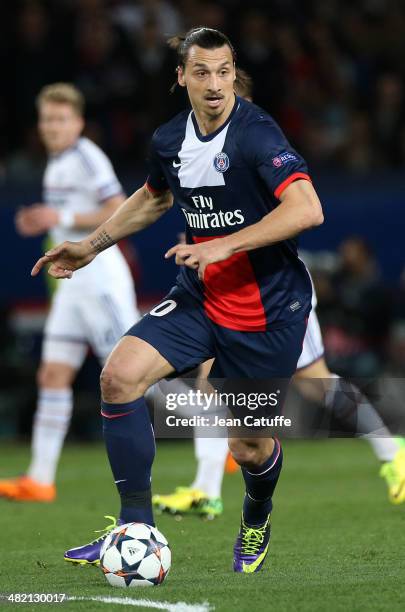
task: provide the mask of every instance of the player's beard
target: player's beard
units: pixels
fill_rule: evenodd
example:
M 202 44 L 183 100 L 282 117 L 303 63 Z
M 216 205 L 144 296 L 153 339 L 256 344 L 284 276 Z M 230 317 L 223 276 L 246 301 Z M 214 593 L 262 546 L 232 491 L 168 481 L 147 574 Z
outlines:
M 221 96 L 217 99 L 221 101 L 220 102 L 218 107 L 212 107 L 208 104 L 207 103 L 203 106 L 205 106 L 204 110 L 207 117 L 211 119 L 218 119 L 224 113 L 227 106 L 224 96 Z M 205 98 L 204 101 L 207 102 L 207 98 Z
M 207 104 L 208 108 L 214 110 L 214 109 L 223 107 L 224 105 L 223 103 L 225 99 L 225 95 L 218 93 L 212 93 L 204 96 L 204 99 Z M 213 105 L 210 104 L 211 101 Z
M 208 109 L 206 112 L 207 117 L 212 120 L 217 119 L 223 114 L 225 109 L 223 108 L 221 109 Z

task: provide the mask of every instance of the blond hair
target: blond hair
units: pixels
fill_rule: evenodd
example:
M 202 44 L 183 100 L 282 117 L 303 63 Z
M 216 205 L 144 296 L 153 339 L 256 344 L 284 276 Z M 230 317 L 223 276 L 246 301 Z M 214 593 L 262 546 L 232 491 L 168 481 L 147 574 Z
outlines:
M 70 105 L 78 116 L 84 116 L 85 101 L 84 97 L 80 90 L 76 88 L 73 84 L 62 82 L 57 82 L 46 86 L 41 89 L 36 99 L 36 104 L 38 109 L 43 102 L 51 102 Z

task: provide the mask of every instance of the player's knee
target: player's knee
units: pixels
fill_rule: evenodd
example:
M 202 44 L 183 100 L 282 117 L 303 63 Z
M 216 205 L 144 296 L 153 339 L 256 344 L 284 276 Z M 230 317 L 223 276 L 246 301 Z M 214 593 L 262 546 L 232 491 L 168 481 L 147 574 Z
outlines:
M 245 440 L 235 438 L 228 441 L 229 448 L 232 455 L 235 460 L 239 465 L 248 469 L 262 464 L 268 457 L 271 452 L 270 448 L 271 438 L 268 440 L 259 439 L 257 440 L 253 439 Z
M 105 401 L 112 402 L 118 401 L 125 392 L 128 383 L 119 371 L 112 363 L 105 365 L 101 373 L 100 379 L 100 383 L 102 396 Z
M 255 462 L 257 450 L 255 446 L 244 441 L 239 439 L 233 439 L 228 442 L 230 451 L 232 455 L 236 462 L 241 466 L 248 466 Z
M 143 395 L 146 391 L 146 387 L 139 378 L 134 370 L 130 370 L 127 365 L 122 363 L 118 360 L 110 360 L 104 367 L 101 373 L 100 380 L 101 391 L 104 401 L 111 403 L 117 402 L 121 403 L 133 400 Z

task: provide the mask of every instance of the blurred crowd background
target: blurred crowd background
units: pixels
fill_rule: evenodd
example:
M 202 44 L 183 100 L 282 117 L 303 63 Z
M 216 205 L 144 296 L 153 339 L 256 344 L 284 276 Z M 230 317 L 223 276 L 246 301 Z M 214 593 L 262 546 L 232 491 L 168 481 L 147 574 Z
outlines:
M 107 152 L 128 192 L 139 186 L 145 178 L 148 140 L 156 127 L 188 104 L 184 91 L 168 92 L 175 79 L 175 55 L 166 45 L 167 37 L 200 24 L 225 30 L 236 47 L 239 65 L 252 75 L 255 101 L 276 117 L 291 142 L 307 160 L 326 213 L 325 225 L 302 238 L 303 255 L 314 274 L 328 360 L 332 370 L 348 376 L 403 376 L 405 369 L 405 287 L 403 231 L 405 224 L 405 2 L 397 0 L 254 0 L 247 3 L 237 0 L 20 0 L 0 3 L 0 57 L 2 69 L 0 104 L 0 256 L 4 266 L 0 302 L 0 416 L 6 414 L 18 401 L 31 405 L 35 396 L 33 373 L 37 362 L 46 293 L 45 284 L 29 279 L 28 270 L 42 249 L 40 240 L 22 240 L 14 233 L 13 218 L 17 206 L 40 199 L 40 182 L 46 159 L 36 131 L 35 96 L 44 84 L 65 80 L 73 82 L 83 91 L 87 102 L 87 134 Z M 175 234 L 183 228 L 180 217 L 173 213 L 155 227 L 130 241 L 129 248 L 141 303 L 145 306 L 162 296 L 170 285 L 176 270 L 163 260 L 164 249 L 176 242 Z M 94 399 L 94 379 L 86 386 L 86 372 L 78 385 Z
M 405 69 L 405 3 L 400 0 L 254 0 L 248 3 L 237 0 L 207 1 L 187 0 L 17 0 L 1 3 L 0 14 L 1 26 L 0 49 L 2 64 L 0 123 L 2 135 L 0 157 L 3 176 L 22 180 L 39 172 L 40 150 L 35 128 L 35 110 L 32 102 L 40 87 L 55 80 L 72 80 L 84 91 L 88 105 L 88 131 L 109 153 L 120 167 L 128 169 L 135 160 L 143 160 L 147 141 L 155 126 L 172 115 L 179 107 L 179 98 L 167 96 L 175 77 L 173 53 L 167 48 L 166 37 L 200 24 L 223 29 L 236 45 L 239 64 L 253 76 L 255 100 L 278 119 L 287 135 L 311 163 L 324 167 L 337 165 L 357 173 L 385 167 L 399 168 L 405 164 L 405 123 L 403 78 Z

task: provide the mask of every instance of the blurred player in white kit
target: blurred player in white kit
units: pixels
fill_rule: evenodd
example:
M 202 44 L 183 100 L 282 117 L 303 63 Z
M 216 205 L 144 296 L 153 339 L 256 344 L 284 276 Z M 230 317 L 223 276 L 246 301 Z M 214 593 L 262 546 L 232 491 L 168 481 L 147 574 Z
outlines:
M 41 363 L 37 374 L 38 400 L 33 429 L 31 462 L 25 476 L 0 481 L 0 495 L 20 501 L 53 501 L 56 495 L 55 475 L 64 440 L 70 423 L 73 405 L 72 384 L 85 359 L 89 345 L 102 365 L 120 337 L 139 317 L 133 283 L 129 268 L 119 248 L 114 246 L 104 252 L 89 266 L 77 272 L 73 278 L 58 281 L 45 327 Z M 84 98 L 80 91 L 69 83 L 54 83 L 43 88 L 37 98 L 39 133 L 49 156 L 43 180 L 43 202 L 19 210 L 16 219 L 17 231 L 24 236 L 35 236 L 48 232 L 52 242 L 79 241 L 93 228 L 98 226 L 112 215 L 125 199 L 125 195 L 108 158 L 96 144 L 81 135 L 84 125 Z

